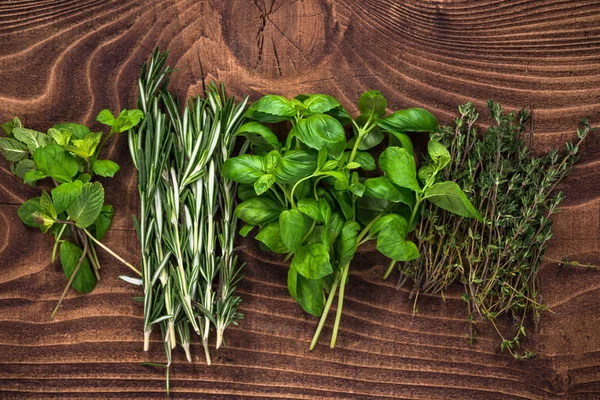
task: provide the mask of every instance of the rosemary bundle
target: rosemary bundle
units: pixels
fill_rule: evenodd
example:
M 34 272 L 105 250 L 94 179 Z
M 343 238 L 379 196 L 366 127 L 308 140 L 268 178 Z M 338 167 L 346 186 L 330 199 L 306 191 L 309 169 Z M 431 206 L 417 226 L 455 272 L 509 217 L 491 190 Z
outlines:
M 167 391 L 171 352 L 179 342 L 191 362 L 190 345 L 192 330 L 201 338 L 207 363 L 210 364 L 209 337 L 213 327 L 217 332 L 217 349 L 223 342 L 223 332 L 228 325 L 236 323 L 243 316 L 236 311 L 241 299 L 234 294 L 240 270 L 233 246 L 237 222 L 234 214 L 236 185 L 232 181 L 219 179 L 218 175 L 222 165 L 234 152 L 235 142 L 234 134 L 241 121 L 246 102 L 237 103 L 213 84 L 207 89 L 206 98 L 197 97 L 189 100 L 182 108 L 175 97 L 167 89 L 171 70 L 164 66 L 167 54 L 156 51 L 147 65 L 143 65 L 139 82 L 139 106 L 145 115 L 144 123 L 129 136 L 129 149 L 138 172 L 140 203 L 140 219 L 135 221 L 142 253 L 142 278 L 138 283 L 144 288 L 144 349 L 148 350 L 150 336 L 154 326 L 160 324 L 167 360 Z
M 483 215 L 483 224 L 473 219 L 463 219 L 440 208 L 429 206 L 422 211 L 424 217 L 415 234 L 421 255 L 420 259 L 400 265 L 401 276 L 398 287 L 410 280 L 414 283 L 411 295 L 417 301 L 419 293 L 442 293 L 451 283 L 458 282 L 464 285 L 463 300 L 467 303 L 471 332 L 468 340 L 472 343 L 476 335 L 474 316 L 489 320 L 502 340 L 500 347 L 518 358 L 534 356 L 532 351 L 519 351 L 522 339 L 526 336 L 525 321 L 530 314 L 537 323 L 541 311 L 548 309 L 540 303 L 537 274 L 545 252 L 546 243 L 552 237 L 552 216 L 565 196 L 553 189 L 567 175 L 578 158 L 579 147 L 590 129 L 586 121 L 577 133 L 577 142 L 566 142 L 566 151 L 561 155 L 556 149 L 538 157 L 532 155 L 533 131 L 527 132 L 528 111 L 504 113 L 500 104 L 489 101 L 488 105 L 494 124 L 482 135 L 478 135 L 474 125 L 479 116 L 470 102 L 459 108 L 460 116 L 456 119 L 454 128 L 446 126 L 431 136 L 449 149 L 452 160 L 444 171 L 444 180 L 456 181 Z M 515 332 L 509 336 L 501 332 L 496 321 L 501 315 L 511 315 L 517 322 Z

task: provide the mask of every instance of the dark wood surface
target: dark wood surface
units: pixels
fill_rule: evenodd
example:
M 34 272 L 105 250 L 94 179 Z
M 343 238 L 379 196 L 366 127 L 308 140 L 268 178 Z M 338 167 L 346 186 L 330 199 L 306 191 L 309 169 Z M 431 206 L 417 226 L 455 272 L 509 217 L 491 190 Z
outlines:
M 42 129 L 61 121 L 78 121 L 98 127 L 93 118 L 101 108 L 119 109 L 135 105 L 138 69 L 156 46 L 171 50 L 169 63 L 176 68 L 171 84 L 182 96 L 200 93 L 203 80 L 224 80 L 232 93 L 249 95 L 323 92 L 338 97 L 350 110 L 362 91 L 373 88 L 384 92 L 392 108 L 427 107 L 443 122 L 451 122 L 458 105 L 472 99 L 480 109 L 490 97 L 510 108 L 534 107 L 535 149 L 549 149 L 572 137 L 581 116 L 600 124 L 600 1 L 537 0 L 499 1 L 283 0 L 171 1 L 18 0 L 0 2 L 0 121 L 18 115 L 32 128 Z M 600 273 L 588 270 L 562 270 L 554 263 L 546 262 L 540 274 L 543 300 L 555 313 L 546 313 L 527 346 L 540 354 L 531 361 L 519 362 L 498 351 L 498 341 L 489 325 L 480 324 L 481 336 L 474 347 L 466 344 L 467 326 L 459 289 L 449 291 L 445 302 L 439 297 L 421 297 L 418 314 L 413 317 L 406 290 L 396 291 L 394 278 L 382 283 L 384 263 L 371 248 L 363 249 L 353 264 L 338 346 L 330 351 L 326 340 L 312 353 L 306 349 L 317 321 L 303 313 L 286 292 L 286 266 L 273 256 L 260 252 L 254 242 L 246 240 L 243 257 L 248 263 L 240 290 L 245 320 L 227 332 L 228 348 L 214 352 L 214 366 L 205 366 L 199 344 L 194 345 L 194 364 L 188 364 L 180 351 L 176 352 L 171 380 L 175 398 L 280 398 L 559 399 L 600 399 Z M 0 398 L 164 398 L 164 372 L 139 365 L 143 361 L 163 361 L 162 346 L 155 336 L 149 354 L 142 351 L 142 309 L 129 298 L 139 292 L 116 278 L 127 270 L 103 253 L 103 279 L 91 295 L 69 293 L 54 322 L 47 320 L 66 282 L 59 265 L 49 263 L 52 239 L 22 225 L 15 212 L 20 203 L 37 193 L 12 176 L 5 161 L 0 162 Z M 584 146 L 581 162 L 561 188 L 567 196 L 562 212 L 555 217 L 555 233 L 548 250 L 549 258 L 568 256 L 600 263 L 600 148 L 596 132 Z M 115 222 L 105 241 L 129 260 L 139 261 L 137 242 L 130 216 L 137 211 L 136 179 L 123 136 L 106 153 L 123 166 L 116 178 L 106 182 L 107 203 L 115 204 Z M 323 339 L 331 332 L 328 323 Z

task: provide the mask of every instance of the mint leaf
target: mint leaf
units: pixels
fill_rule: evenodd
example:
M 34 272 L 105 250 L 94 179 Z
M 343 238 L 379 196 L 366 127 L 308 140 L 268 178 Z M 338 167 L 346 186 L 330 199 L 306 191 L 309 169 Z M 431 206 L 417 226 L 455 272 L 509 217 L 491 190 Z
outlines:
M 87 228 L 97 219 L 102 209 L 104 201 L 104 190 L 102 186 L 98 181 L 94 183 L 87 183 L 83 185 L 80 193 L 70 206 L 67 209 L 67 213 L 72 220 L 76 222 L 76 226 L 80 228 Z
M 27 173 L 34 171 L 36 169 L 35 164 L 33 160 L 27 159 L 23 159 L 15 164 L 12 170 L 13 173 L 20 178 L 23 179 Z
M 35 170 L 34 168 L 34 170 L 26 172 L 23 178 L 24 182 L 24 183 L 32 185 L 39 180 L 47 178 L 48 176 L 41 171 L 39 170 Z
M 33 157 L 36 167 L 44 174 L 50 176 L 60 183 L 71 182 L 71 178 L 76 175 L 78 171 L 78 167 L 77 163 L 72 155 L 65 151 L 62 147 L 57 144 L 50 144 L 45 147 L 37 149 L 34 154 Z
M 56 143 L 62 146 L 66 146 L 69 144 L 72 134 L 70 130 L 66 129 L 59 129 L 52 128 L 48 129 L 48 136 L 52 138 Z
M 113 177 L 120 169 L 119 165 L 114 162 L 110 160 L 95 160 L 92 165 L 92 171 L 96 174 L 100 176 L 107 177 Z
M 64 183 L 55 188 L 51 192 L 53 201 L 56 208 L 57 213 L 61 213 L 67 210 L 67 209 L 79 195 L 83 186 L 83 182 L 76 180 L 71 183 Z
M 48 144 L 52 142 L 52 138 L 45 134 L 34 130 L 23 128 L 14 128 L 12 132 L 14 138 L 26 144 L 30 152 L 33 153 L 40 147 L 44 147 Z
M 15 139 L 9 138 L 0 137 L 0 151 L 7 160 L 11 162 L 16 162 L 21 160 L 27 157 L 29 153 L 27 147 L 27 146 Z
M 102 136 L 102 132 L 93 132 L 95 133 L 90 133 L 83 138 L 85 139 L 74 139 L 71 141 L 73 145 L 67 147 L 67 150 L 85 159 L 90 158 L 94 153 L 97 147 L 100 142 Z
M 53 126 L 54 129 L 61 130 L 66 130 L 71 133 L 71 135 L 77 139 L 82 139 L 90 133 L 90 129 L 84 125 L 75 123 L 61 123 Z
M 95 231 L 95 236 L 98 240 L 102 240 L 109 229 L 111 225 L 114 214 L 114 210 L 112 205 L 104 205 L 101 210 L 100 214 L 94 223 Z
M 68 241 L 63 241 L 60 246 L 60 260 L 65 274 L 67 278 L 70 278 L 74 271 L 83 253 L 79 247 Z M 89 260 L 85 257 L 71 285 L 74 289 L 82 293 L 88 293 L 92 291 L 96 284 L 96 279 L 90 267 Z
M 25 202 L 18 208 L 17 213 L 19 217 L 25 225 L 35 228 L 39 228 L 41 225 L 37 222 L 33 216 L 33 213 L 40 211 L 40 197 L 36 197 L 30 199 Z
M 112 127 L 113 126 L 115 122 L 115 118 L 110 110 L 106 109 L 105 109 L 100 112 L 96 118 L 96 122 L 97 121 L 105 125 L 111 126 Z

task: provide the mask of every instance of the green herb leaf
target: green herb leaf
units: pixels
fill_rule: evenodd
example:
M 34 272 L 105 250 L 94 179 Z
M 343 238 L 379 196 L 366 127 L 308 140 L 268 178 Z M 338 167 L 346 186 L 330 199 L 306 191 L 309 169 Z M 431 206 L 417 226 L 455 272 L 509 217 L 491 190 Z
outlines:
M 278 219 L 280 214 L 284 210 L 281 206 L 273 200 L 265 197 L 255 197 L 240 203 L 236 209 L 235 214 L 238 218 L 251 225 L 263 225 L 267 223 Z
M 60 123 L 62 124 L 57 124 L 53 126 L 54 129 L 61 130 L 63 129 L 69 131 L 74 138 L 78 139 L 82 139 L 86 137 L 90 133 L 90 129 L 84 125 L 75 123 Z
M 386 100 L 379 90 L 368 90 L 362 94 L 358 102 L 358 107 L 362 114 L 376 118 L 378 118 L 386 112 L 387 104 Z
M 44 190 L 41 197 L 40 198 L 40 212 L 50 217 L 54 220 L 58 219 L 57 218 L 57 212 L 52 200 L 49 194 Z
M 297 274 L 297 279 L 296 300 L 305 311 L 314 316 L 319 316 L 322 314 L 324 305 L 323 292 L 323 279 L 310 279 L 306 278 L 300 274 Z
M 114 210 L 112 205 L 104 205 L 101 210 L 100 214 L 94 222 L 95 232 L 95 236 L 98 240 L 102 240 L 107 232 L 110 228 L 114 214 Z
M 282 211 L 279 217 L 279 224 L 282 240 L 285 245 L 290 251 L 295 252 L 302 242 L 305 226 L 305 221 L 301 212 L 296 209 Z
M 41 171 L 37 170 L 34 169 L 33 171 L 29 171 L 25 173 L 24 178 L 23 176 L 24 183 L 32 185 L 39 180 L 47 178 L 48 176 Z
M 18 117 L 14 117 L 13 120 L 7 122 L 0 125 L 2 131 L 6 137 L 12 137 L 12 132 L 14 128 L 21 127 L 23 126 L 21 122 Z
M 442 170 L 451 160 L 450 154 L 445 146 L 434 140 L 430 140 L 428 143 L 428 153 L 431 159 L 437 168 L 438 170 Z
M 26 145 L 25 145 L 17 140 L 10 138 L 0 137 L 0 150 L 2 154 L 8 161 L 12 162 L 16 162 L 21 160 L 27 157 L 29 153 Z
M 260 195 L 267 191 L 275 182 L 275 176 L 271 174 L 263 174 L 259 179 L 254 182 L 254 188 L 257 195 Z
M 22 179 L 24 179 L 26 174 L 30 172 L 35 171 L 36 168 L 34 163 L 33 160 L 28 159 L 24 159 L 14 164 L 13 173 L 17 176 Z
M 261 229 L 259 233 L 254 237 L 268 247 L 272 251 L 277 253 L 286 254 L 291 252 L 283 242 L 280 231 L 280 226 L 279 222 L 271 222 Z
M 471 203 L 460 187 L 454 182 L 449 181 L 447 182 L 438 182 L 428 189 L 425 193 L 424 198 L 430 201 L 437 206 L 443 209 L 464 217 L 471 218 L 475 218 L 480 221 L 482 221 L 482 217 L 476 208 Z
M 128 130 L 132 128 L 138 124 L 144 117 L 144 113 L 140 110 L 136 109 L 128 110 L 124 109 L 114 121 L 111 125 L 111 133 L 120 133 Z M 106 117 L 107 121 L 111 119 L 105 113 L 102 118 Z
M 40 211 L 40 197 L 36 197 L 30 199 L 25 202 L 18 208 L 17 213 L 19 217 L 25 225 L 35 228 L 39 228 L 41 226 L 36 220 L 33 216 L 33 214 Z
M 309 147 L 318 150 L 325 146 L 330 156 L 335 159 L 339 159 L 342 155 L 346 144 L 344 129 L 340 122 L 334 118 L 324 114 L 316 115 L 300 120 L 296 128 L 298 139 Z
M 79 195 L 83 186 L 83 182 L 76 180 L 71 183 L 64 183 L 58 186 L 51 191 L 53 201 L 56 208 L 57 213 L 61 213 L 67 210 L 67 209 Z
M 374 231 L 381 229 L 377 238 L 377 249 L 385 256 L 397 261 L 408 261 L 416 259 L 420 256 L 419 252 L 416 246 L 413 242 L 405 240 L 408 229 L 408 223 L 404 218 L 396 214 L 391 214 L 376 227 L 374 223 Z
M 30 152 L 34 153 L 38 148 L 43 147 L 52 142 L 52 138 L 45 134 L 34 130 L 23 128 L 14 128 L 12 132 L 14 138 L 26 144 Z
M 323 221 L 323 218 L 321 214 L 320 205 L 319 201 L 313 198 L 309 198 L 305 199 L 298 200 L 297 206 L 299 211 L 306 215 L 307 215 L 316 221 Z
M 338 245 L 340 265 L 342 267 L 348 264 L 352 259 L 357 249 L 358 242 L 357 241 L 357 236 L 360 226 L 357 222 L 353 221 L 346 221 L 343 226 L 341 233 L 338 239 Z
M 334 190 L 330 192 L 338 203 L 344 216 L 348 220 L 354 220 L 355 213 L 352 201 L 348 192 L 344 190 L 342 191 Z
M 396 203 L 400 202 L 406 204 L 411 207 L 415 204 L 414 192 L 409 189 L 397 186 L 390 181 L 387 177 L 383 176 L 384 177 L 369 178 L 364 181 L 365 188 L 366 186 L 365 194 L 374 198 L 387 200 Z
M 244 115 L 249 118 L 260 122 L 275 123 L 291 119 L 296 115 L 296 110 L 291 101 L 282 96 L 272 95 L 268 95 L 261 98 L 250 106 Z
M 48 145 L 37 149 L 33 155 L 34 162 L 37 168 L 46 175 L 50 176 L 57 181 L 61 183 L 67 182 L 71 182 L 73 177 L 78 173 L 78 165 L 72 155 L 65 151 L 62 147 L 57 144 L 50 144 Z
M 317 159 L 318 155 L 316 151 L 300 150 L 290 150 L 285 153 L 279 162 L 274 172 L 277 182 L 282 184 L 295 183 L 301 179 L 314 173 L 317 166 Z
M 247 154 L 245 154 L 234 158 L 227 159 L 223 165 L 222 173 L 225 178 L 241 183 L 248 184 L 252 184 L 264 174 L 263 169 L 263 157 Z
M 371 129 L 369 133 L 362 137 L 361 141 L 358 146 L 358 150 L 368 150 L 376 146 L 382 142 L 385 136 L 381 129 L 377 125 Z M 362 128 L 369 122 L 369 115 L 360 114 L 355 120 L 356 125 Z M 359 133 L 356 126 L 353 125 L 353 131 L 355 136 L 350 139 L 347 144 L 347 148 L 353 149 L 356 140 Z
M 357 216 L 359 221 L 365 225 L 367 225 L 375 216 L 383 211 L 388 207 L 389 203 L 387 200 L 379 199 L 370 196 L 364 195 L 358 199 L 357 206 Z
M 329 260 L 329 250 L 327 246 L 322 243 L 314 243 L 307 246 L 299 246 L 296 250 L 291 263 L 291 266 L 297 270 L 299 275 L 309 279 L 318 279 L 326 276 L 332 273 L 333 270 Z
M 417 192 L 422 191 L 417 180 L 416 167 L 414 158 L 406 149 L 397 147 L 388 147 L 381 155 L 379 159 L 379 165 L 391 182 L 399 186 L 411 189 Z
M 69 279 L 74 271 L 83 253 L 79 247 L 68 241 L 63 241 L 60 246 L 60 260 L 65 274 Z M 82 293 L 90 293 L 95 287 L 96 283 L 96 279 L 90 267 L 87 257 L 84 258 L 80 267 L 71 285 L 74 289 Z
M 303 102 L 307 109 L 310 114 L 323 114 L 341 105 L 336 99 L 331 96 L 323 94 L 314 94 L 308 96 Z
M 408 109 L 400 110 L 378 121 L 378 124 L 382 129 L 393 132 L 435 132 L 438 126 L 437 120 L 435 118 L 432 114 L 425 110 L 420 108 L 412 108 Z
M 111 126 L 112 127 L 113 126 L 115 122 L 115 118 L 111 111 L 107 109 L 103 109 L 97 116 L 95 120 L 105 125 Z
M 58 145 L 63 146 L 63 147 L 68 145 L 70 141 L 72 134 L 70 130 L 65 129 L 61 129 L 59 130 L 54 128 L 50 128 L 49 130 L 48 128 L 48 136 L 52 138 Z
M 260 123 L 252 121 L 243 125 L 236 131 L 236 135 L 246 137 L 251 142 L 253 146 L 268 149 L 272 148 L 278 150 L 281 148 L 281 144 L 271 129 Z
M 429 164 L 430 165 L 425 165 L 420 168 L 418 172 L 418 178 L 424 183 L 436 173 L 436 169 L 433 165 Z
M 390 139 L 390 146 L 400 146 L 408 151 L 412 155 L 414 155 L 414 150 L 412 142 L 410 138 L 407 134 L 401 132 L 391 131 L 387 131 L 392 135 L 393 135 Z
M 273 150 L 266 154 L 264 158 L 263 165 L 264 171 L 270 174 L 274 173 L 276 167 L 281 159 L 281 155 L 280 154 L 277 150 Z
M 94 183 L 87 183 L 82 186 L 80 193 L 70 206 L 67 209 L 67 213 L 79 228 L 86 228 L 93 224 L 98 217 L 102 209 L 104 201 L 104 190 L 102 186 L 98 181 Z
M 85 159 L 92 157 L 96 149 L 100 142 L 102 134 L 101 132 L 93 132 L 85 136 L 84 139 L 74 139 L 71 141 L 73 145 L 67 146 L 67 150 Z
M 332 213 L 329 221 L 327 224 L 326 228 L 323 233 L 324 237 L 323 236 L 323 241 L 327 246 L 331 246 L 336 240 L 340 234 L 344 225 L 344 221 L 338 212 Z
M 375 161 L 373 157 L 370 153 L 358 151 L 355 155 L 354 162 L 359 163 L 362 168 L 363 169 L 367 171 L 375 170 L 376 169 L 376 165 Z M 345 153 L 346 154 L 350 155 L 350 151 Z
M 246 225 L 243 226 L 239 231 L 240 236 L 245 237 L 253 230 L 255 226 L 246 224 Z
M 92 164 L 92 171 L 96 174 L 100 176 L 107 177 L 113 177 L 117 171 L 118 172 L 120 168 L 118 164 L 110 160 L 95 160 Z

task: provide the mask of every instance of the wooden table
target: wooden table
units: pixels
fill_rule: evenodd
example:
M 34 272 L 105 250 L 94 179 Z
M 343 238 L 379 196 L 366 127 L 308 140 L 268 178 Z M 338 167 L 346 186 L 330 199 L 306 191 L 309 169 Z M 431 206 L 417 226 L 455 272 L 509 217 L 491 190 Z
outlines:
M 181 96 L 200 93 L 203 81 L 226 81 L 230 93 L 251 95 L 324 92 L 337 97 L 351 109 L 363 90 L 374 88 L 384 92 L 392 108 L 419 106 L 433 111 L 441 122 L 450 123 L 458 105 L 472 99 L 485 118 L 484 101 L 491 97 L 510 109 L 533 106 L 536 151 L 560 145 L 573 136 L 581 116 L 600 124 L 600 2 L 559 0 L 479 1 L 282 0 L 178 1 L 0 0 L 0 121 L 19 115 L 28 126 L 42 130 L 60 121 L 79 121 L 100 128 L 93 118 L 104 107 L 115 111 L 136 105 L 138 69 L 155 47 L 171 50 L 169 63 L 176 68 L 171 85 Z M 481 322 L 479 342 L 471 347 L 466 341 L 468 327 L 459 288 L 450 291 L 445 299 L 421 296 L 418 315 L 413 316 L 407 290 L 395 291 L 395 279 L 383 282 L 384 261 L 365 248 L 354 262 L 337 349 L 331 351 L 324 343 L 311 353 L 307 347 L 317 320 L 308 316 L 287 296 L 285 264 L 259 250 L 253 241 L 246 241 L 243 257 L 248 263 L 240 289 L 245 320 L 227 332 L 229 348 L 214 352 L 214 366 L 205 366 L 199 344 L 194 345 L 195 362 L 189 365 L 180 351 L 176 353 L 171 382 L 175 398 L 290 398 L 553 399 L 600 399 L 600 273 L 592 270 L 560 269 L 556 263 L 546 262 L 540 274 L 543 300 L 555 313 L 546 313 L 527 346 L 539 352 L 537 358 L 522 363 L 499 351 L 497 338 L 489 326 Z M 162 346 L 155 336 L 149 354 L 142 351 L 142 308 L 130 299 L 140 292 L 116 277 L 127 270 L 103 253 L 103 279 L 91 295 L 69 293 L 54 322 L 47 320 L 66 282 L 60 266 L 49 262 L 53 239 L 21 224 L 15 212 L 19 204 L 38 193 L 11 175 L 5 160 L 0 166 L 0 398 L 164 398 L 164 371 L 140 366 L 141 361 L 163 361 Z M 569 256 L 596 263 L 600 262 L 600 149 L 597 132 L 586 143 L 579 166 L 561 187 L 567 197 L 561 213 L 555 217 L 555 235 L 547 251 L 550 258 Z M 137 212 L 136 178 L 123 136 L 105 152 L 123 166 L 116 179 L 106 180 L 107 202 L 116 205 L 115 221 L 105 241 L 128 259 L 139 262 L 137 242 L 130 216 Z

